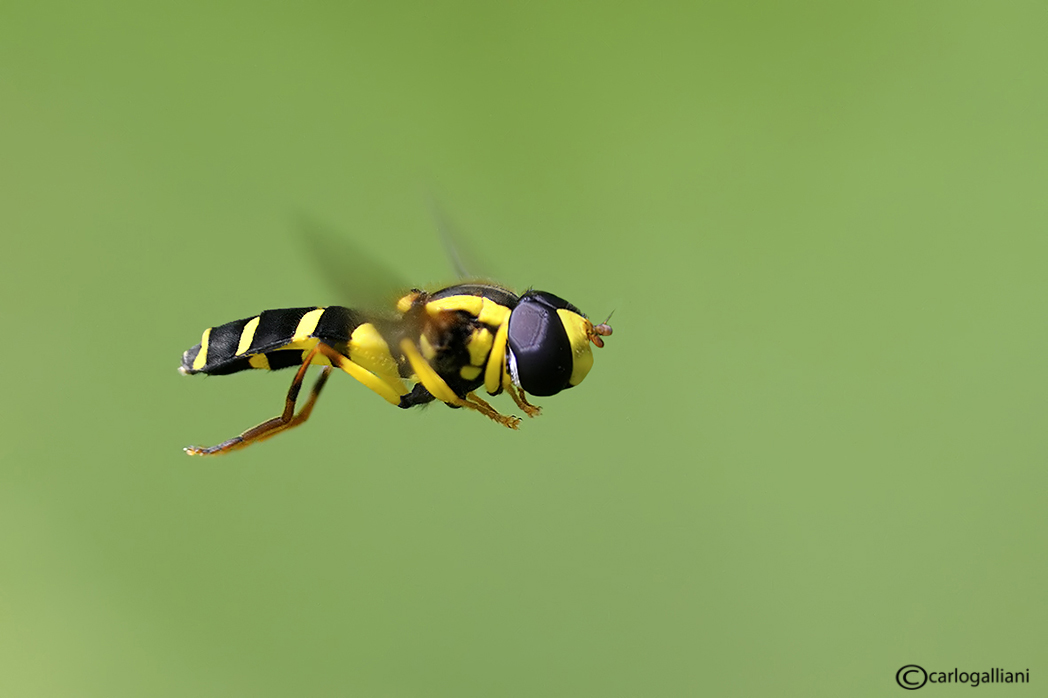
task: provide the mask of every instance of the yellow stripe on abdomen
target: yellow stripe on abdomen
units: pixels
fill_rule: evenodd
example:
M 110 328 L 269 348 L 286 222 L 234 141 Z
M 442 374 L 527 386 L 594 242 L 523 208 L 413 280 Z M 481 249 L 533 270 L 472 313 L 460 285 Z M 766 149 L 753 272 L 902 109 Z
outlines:
M 256 316 L 247 323 L 242 332 L 239 341 L 237 350 L 235 356 L 239 356 L 245 353 L 250 347 L 259 324 L 260 320 L 260 316 Z
M 194 360 L 192 367 L 193 371 L 200 371 L 206 364 L 209 340 L 211 331 L 212 328 L 207 328 L 202 335 L 200 346 L 200 350 Z
M 297 326 L 291 342 L 300 342 L 308 339 L 315 330 L 326 308 L 318 308 L 308 312 L 302 317 Z

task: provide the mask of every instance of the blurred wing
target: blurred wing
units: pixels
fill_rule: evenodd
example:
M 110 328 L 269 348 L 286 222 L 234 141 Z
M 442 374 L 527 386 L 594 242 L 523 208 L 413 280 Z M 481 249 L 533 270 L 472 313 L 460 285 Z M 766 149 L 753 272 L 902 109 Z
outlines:
M 486 274 L 487 266 L 479 264 L 475 255 L 470 253 L 469 248 L 462 243 L 462 238 L 457 228 L 453 223 L 435 197 L 431 196 L 430 201 L 431 212 L 447 257 L 459 280 L 489 280 L 493 278 Z
M 412 288 L 411 284 L 402 279 L 398 273 L 384 263 L 363 250 L 346 236 L 310 217 L 299 215 L 296 227 L 308 253 L 320 270 L 322 275 L 337 295 L 341 304 L 379 314 L 391 314 L 398 298 Z

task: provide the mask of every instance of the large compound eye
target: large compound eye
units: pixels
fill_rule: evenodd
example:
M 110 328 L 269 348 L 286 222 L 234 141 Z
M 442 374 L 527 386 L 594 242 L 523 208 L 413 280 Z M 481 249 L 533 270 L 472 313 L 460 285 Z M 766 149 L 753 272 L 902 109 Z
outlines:
M 510 315 L 507 338 L 510 352 L 511 373 L 524 391 L 537 396 L 551 396 L 569 387 L 573 369 L 573 349 L 564 325 L 557 310 L 574 306 L 553 295 L 542 292 L 529 292 L 523 296 Z

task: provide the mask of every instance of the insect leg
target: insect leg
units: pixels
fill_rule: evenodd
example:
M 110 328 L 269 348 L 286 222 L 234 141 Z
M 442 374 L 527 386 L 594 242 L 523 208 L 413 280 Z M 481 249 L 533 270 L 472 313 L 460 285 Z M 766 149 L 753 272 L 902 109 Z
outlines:
M 455 393 L 431 366 L 427 360 L 423 357 L 410 339 L 404 338 L 400 344 L 401 350 L 407 358 L 419 381 L 434 397 L 448 404 L 458 406 L 465 406 L 463 400 L 459 397 Z
M 399 377 L 384 377 L 371 372 L 347 357 L 332 347 L 321 343 L 316 347 L 330 362 L 332 366 L 338 367 L 392 404 L 400 405 L 402 396 L 409 392 Z
M 266 439 L 303 423 L 309 418 L 316 401 L 328 378 L 332 369 L 329 365 L 324 368 L 312 388 L 309 398 L 296 416 L 294 412 L 299 392 L 307 370 L 317 350 L 315 346 L 310 352 L 297 372 L 286 397 L 285 406 L 282 414 L 218 445 L 208 448 L 191 446 L 184 449 L 188 455 L 217 455 L 229 452 Z
M 400 346 L 416 374 L 420 383 L 425 387 L 427 391 L 438 399 L 453 407 L 464 407 L 478 411 L 495 421 L 509 428 L 517 429 L 521 420 L 517 417 L 503 415 L 473 393 L 468 394 L 466 399 L 459 398 L 455 393 L 417 350 L 410 339 L 403 339 Z
M 541 407 L 532 404 L 527 401 L 523 389 L 518 390 L 511 382 L 506 388 L 506 392 L 508 392 L 520 409 L 526 413 L 530 417 L 535 417 L 540 415 L 541 411 Z
M 511 429 L 517 430 L 521 421 L 520 417 L 503 415 L 496 410 L 488 403 L 472 393 L 469 393 L 464 402 L 460 405 L 480 412 L 491 419 Z

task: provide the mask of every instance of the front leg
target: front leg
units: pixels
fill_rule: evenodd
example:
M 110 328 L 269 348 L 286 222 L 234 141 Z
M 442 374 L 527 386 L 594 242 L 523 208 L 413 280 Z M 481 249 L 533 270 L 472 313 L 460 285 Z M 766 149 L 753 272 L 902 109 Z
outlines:
M 503 415 L 496 410 L 488 403 L 477 396 L 473 393 L 469 393 L 463 406 L 473 409 L 480 412 L 491 419 L 511 429 L 517 430 L 521 421 L 520 417 Z
M 521 409 L 528 416 L 533 418 L 539 416 L 541 412 L 541 407 L 532 404 L 527 401 L 523 389 L 518 390 L 512 383 L 506 386 L 506 390 Z
M 471 392 L 465 399 L 459 397 L 421 354 L 410 339 L 405 338 L 401 342 L 400 347 L 418 378 L 419 382 L 431 396 L 444 402 L 450 406 L 458 408 L 465 407 L 479 412 L 508 428 L 517 429 L 520 422 L 518 417 L 502 415 L 487 403 Z

